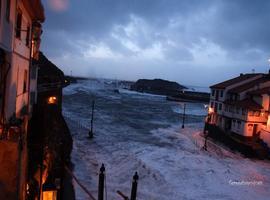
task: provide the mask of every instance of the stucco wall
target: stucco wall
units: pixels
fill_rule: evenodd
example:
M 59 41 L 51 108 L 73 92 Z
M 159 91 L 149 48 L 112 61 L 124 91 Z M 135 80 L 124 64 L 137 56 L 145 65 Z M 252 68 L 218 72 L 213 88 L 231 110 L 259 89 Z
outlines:
M 18 154 L 18 144 L 14 142 L 4 141 L 0 141 L 0 164 L 1 162 L 0 169 L 1 173 L 0 174 L 0 199 L 16 199 L 17 191 L 18 168 L 19 157 Z

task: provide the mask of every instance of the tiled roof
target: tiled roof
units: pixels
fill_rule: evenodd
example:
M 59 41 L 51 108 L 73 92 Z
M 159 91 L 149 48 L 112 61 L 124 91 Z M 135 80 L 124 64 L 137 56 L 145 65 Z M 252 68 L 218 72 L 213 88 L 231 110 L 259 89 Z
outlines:
M 252 110 L 260 110 L 264 108 L 253 100 L 251 99 L 243 99 L 245 100 L 236 101 L 226 100 L 224 103 L 224 104 L 231 105 L 242 108 L 244 108 Z
M 249 92 L 248 93 L 248 94 L 253 95 L 259 95 L 266 94 L 270 94 L 270 87 L 266 87 L 258 90 L 256 90 Z
M 244 91 L 254 87 L 255 86 L 265 82 L 270 81 L 270 76 L 268 75 L 266 75 L 260 78 L 247 83 L 241 85 L 237 87 L 231 89 L 227 92 L 234 93 L 240 93 Z
M 235 84 L 246 80 L 252 78 L 256 76 L 261 75 L 260 73 L 255 73 L 253 74 L 243 74 L 237 77 L 223 82 L 210 86 L 210 88 L 223 89 L 224 89 L 229 86 Z

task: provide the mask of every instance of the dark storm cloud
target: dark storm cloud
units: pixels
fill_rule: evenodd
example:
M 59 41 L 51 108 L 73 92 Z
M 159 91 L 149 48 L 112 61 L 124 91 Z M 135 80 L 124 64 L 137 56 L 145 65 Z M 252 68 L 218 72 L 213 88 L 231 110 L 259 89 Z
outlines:
M 270 1 L 266 0 L 255 1 L 243 0 L 192 0 L 100 0 L 70 0 L 67 5 L 67 0 L 61 0 L 65 2 L 63 11 L 53 11 L 48 3 L 44 1 L 47 19 L 45 23 L 43 49 L 50 57 L 57 59 L 62 56 L 84 56 L 87 52 L 90 56 L 106 56 L 111 59 L 115 54 L 123 59 L 132 58 L 135 63 L 134 57 L 140 60 L 139 65 L 143 59 L 162 58 L 171 65 L 181 69 L 180 61 L 185 62 L 185 66 L 194 67 L 195 72 L 199 64 L 207 69 L 211 65 L 227 66 L 233 68 L 236 61 L 240 71 L 246 71 L 247 63 L 259 65 L 267 64 L 267 56 L 270 56 L 270 44 L 269 40 L 270 30 L 269 22 L 270 18 Z M 148 61 L 149 72 L 158 66 L 151 66 Z M 215 63 L 214 57 L 219 58 L 215 60 L 225 63 Z

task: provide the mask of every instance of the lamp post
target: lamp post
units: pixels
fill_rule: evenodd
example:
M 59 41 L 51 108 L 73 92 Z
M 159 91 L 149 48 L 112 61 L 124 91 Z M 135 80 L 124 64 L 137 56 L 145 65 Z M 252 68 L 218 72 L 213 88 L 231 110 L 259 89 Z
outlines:
M 184 126 L 185 122 L 185 113 L 186 107 L 186 103 L 184 103 L 183 117 L 182 122 L 182 129 L 184 129 L 185 125 Z
M 95 100 L 92 101 L 92 105 L 91 120 L 91 128 L 89 132 L 89 138 L 93 138 L 93 127 L 94 113 L 95 104 Z

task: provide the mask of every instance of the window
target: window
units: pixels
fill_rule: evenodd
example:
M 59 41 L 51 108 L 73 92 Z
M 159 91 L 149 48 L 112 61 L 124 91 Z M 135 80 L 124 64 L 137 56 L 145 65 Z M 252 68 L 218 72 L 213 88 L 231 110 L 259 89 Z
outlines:
M 246 111 L 247 113 L 246 109 L 242 108 L 242 115 L 246 115 Z
M 7 0 L 6 3 L 6 19 L 9 23 L 10 15 L 10 0 Z
M 220 97 L 223 97 L 223 91 L 224 90 L 220 91 Z
M 36 98 L 36 93 L 33 91 L 31 91 L 30 96 L 30 104 L 33 105 L 35 104 Z
M 16 24 L 16 36 L 17 38 L 21 38 L 21 32 L 22 18 L 22 13 L 19 9 L 17 13 Z
M 254 116 L 254 111 L 249 111 L 249 116 Z
M 248 130 L 250 133 L 253 129 L 253 124 L 248 124 Z
M 257 118 L 258 117 L 260 116 L 260 112 L 259 111 L 255 111 L 254 114 Z
M 222 104 L 220 102 L 219 106 L 219 110 L 222 110 Z
M 239 114 L 239 109 L 240 111 L 239 107 L 236 107 L 236 114 Z
M 225 105 L 225 111 L 228 112 L 228 105 Z
M 26 46 L 30 47 L 29 46 L 30 42 L 30 27 L 28 24 L 27 28 L 26 37 L 26 44 L 25 42 Z
M 215 94 L 215 90 L 212 90 L 212 96 L 216 95 Z
M 27 70 L 24 70 L 24 76 L 23 89 L 23 93 L 27 92 Z
M 237 128 L 240 129 L 241 123 L 241 121 L 237 121 Z
M 218 103 L 215 103 L 214 112 L 217 112 L 218 107 Z
M 214 106 L 214 102 L 211 102 L 210 107 L 213 108 Z
M 32 65 L 31 68 L 31 79 L 34 80 L 37 78 L 37 69 L 36 65 Z

